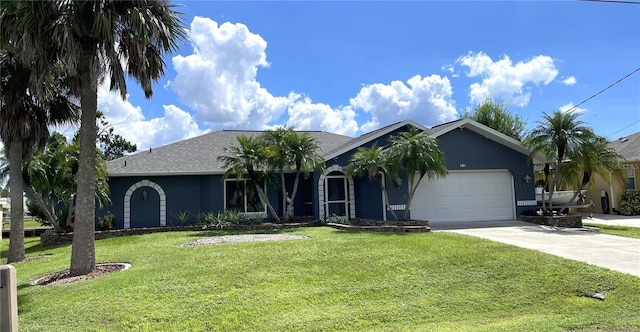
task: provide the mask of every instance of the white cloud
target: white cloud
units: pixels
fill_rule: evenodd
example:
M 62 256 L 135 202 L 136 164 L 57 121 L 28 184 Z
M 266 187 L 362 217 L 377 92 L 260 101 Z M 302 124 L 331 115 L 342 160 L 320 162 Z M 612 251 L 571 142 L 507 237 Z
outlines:
M 188 106 L 195 110 L 196 119 L 210 124 L 212 128 L 224 128 L 263 129 L 269 123 L 278 119 L 286 110 L 292 101 L 286 97 L 277 97 L 270 94 L 256 79 L 258 68 L 268 66 L 265 50 L 267 43 L 261 36 L 250 32 L 245 25 L 226 23 L 220 25 L 211 19 L 199 17 L 195 17 L 191 24 L 190 35 L 194 53 L 186 56 L 178 55 L 172 59 L 177 75 L 169 85 Z
M 586 109 L 578 107 L 577 108 L 573 108 L 575 107 L 572 101 L 568 103 L 559 107 L 559 110 L 563 112 L 568 112 L 566 111 L 572 110 L 573 112 L 582 113 L 586 112 Z
M 470 84 L 470 93 L 471 103 L 478 103 L 487 98 L 500 99 L 504 104 L 523 107 L 527 105 L 531 97 L 530 84 L 540 84 L 547 85 L 555 79 L 558 74 L 553 58 L 543 55 L 538 55 L 526 61 L 520 61 L 514 65 L 508 55 L 504 55 L 502 59 L 494 62 L 489 56 L 482 52 L 476 53 L 469 52 L 469 54 L 458 58 L 456 62 L 469 68 L 467 77 L 480 77 L 483 82 Z
M 358 130 L 358 125 L 355 119 L 356 113 L 350 106 L 343 107 L 335 109 L 328 105 L 320 103 L 312 103 L 308 97 L 296 95 L 296 102 L 288 108 L 288 112 L 289 118 L 287 122 L 287 126 L 291 126 L 301 130 L 321 130 L 349 136 L 355 135 Z
M 573 76 L 569 76 L 571 77 L 568 77 L 563 80 L 562 79 L 562 83 L 566 85 L 571 86 L 575 85 L 577 82 L 576 78 Z
M 427 77 L 415 76 L 407 80 L 407 84 L 400 81 L 393 81 L 388 85 L 380 83 L 363 86 L 357 96 L 350 100 L 350 105 L 355 109 L 361 109 L 365 112 L 371 114 L 371 120 L 363 124 L 360 129 L 364 132 L 369 131 L 394 122 L 410 119 L 427 126 L 431 126 L 456 119 L 458 115 L 452 98 L 453 90 L 448 78 L 433 74 Z
M 175 106 L 171 105 L 163 105 L 165 116 L 151 119 L 146 119 L 141 108 L 133 105 L 127 100 L 122 100 L 119 93 L 109 91 L 109 82 L 106 82 L 98 88 L 98 109 L 104 113 L 108 122 L 114 126 L 115 133 L 120 134 L 126 139 L 137 145 L 139 150 L 145 149 L 149 147 L 155 147 L 202 134 L 204 132 L 199 129 L 197 124 L 191 115 Z

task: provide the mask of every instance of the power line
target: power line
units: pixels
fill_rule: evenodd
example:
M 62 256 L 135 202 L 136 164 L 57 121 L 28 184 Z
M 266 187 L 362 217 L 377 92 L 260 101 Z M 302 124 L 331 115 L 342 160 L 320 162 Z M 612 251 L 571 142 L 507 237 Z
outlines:
M 606 138 L 608 138 L 613 135 L 634 125 L 638 123 L 640 123 L 640 120 L 636 120 L 636 121 L 616 131 L 605 137 Z
M 570 112 L 576 109 L 581 105 L 592 99 L 607 90 L 621 82 L 632 75 L 639 71 L 640 71 L 640 67 L 635 69 L 635 70 L 621 78 L 615 82 L 591 96 L 576 105 L 566 111 Z

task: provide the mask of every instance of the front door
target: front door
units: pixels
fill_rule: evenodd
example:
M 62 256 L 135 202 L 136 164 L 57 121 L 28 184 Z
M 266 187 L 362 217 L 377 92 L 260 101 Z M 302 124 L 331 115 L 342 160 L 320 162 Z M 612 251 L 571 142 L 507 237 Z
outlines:
M 329 217 L 336 216 L 348 216 L 349 209 L 348 192 L 349 192 L 348 183 L 346 176 L 342 174 L 333 174 L 338 172 L 333 172 L 325 177 L 325 216 Z

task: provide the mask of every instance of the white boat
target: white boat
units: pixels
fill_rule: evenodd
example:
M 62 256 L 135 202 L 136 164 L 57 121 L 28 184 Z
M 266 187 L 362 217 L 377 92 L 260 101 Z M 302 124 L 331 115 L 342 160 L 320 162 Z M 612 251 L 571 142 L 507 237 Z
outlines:
M 560 207 L 570 203 L 569 205 L 580 205 L 584 204 L 584 200 L 586 192 L 586 190 L 581 190 L 581 193 L 574 198 L 573 202 L 572 199 L 576 191 L 554 191 L 552 199 L 552 206 L 556 207 Z M 540 205 L 542 201 L 542 188 L 538 187 L 536 190 L 536 200 Z M 549 192 L 545 191 L 544 196 L 545 202 L 547 202 L 549 197 Z

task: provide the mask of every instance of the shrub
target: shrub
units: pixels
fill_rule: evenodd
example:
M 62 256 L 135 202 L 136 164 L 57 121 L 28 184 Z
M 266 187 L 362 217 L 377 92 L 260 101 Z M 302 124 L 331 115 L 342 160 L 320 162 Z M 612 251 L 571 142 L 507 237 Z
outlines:
M 640 191 L 636 190 L 630 190 L 622 193 L 621 198 L 620 209 L 620 213 L 628 216 L 633 215 L 640 215 Z
M 175 220 L 177 220 L 180 226 L 183 226 L 188 223 L 188 222 L 191 218 L 191 214 L 185 211 L 181 211 L 179 212 L 174 214 L 173 216 Z
M 239 210 L 229 209 L 230 210 L 225 210 L 221 212 L 219 212 L 218 217 L 223 223 L 228 224 L 235 225 L 244 224 L 248 224 L 249 220 L 249 219 L 244 216 Z
M 109 211 L 103 216 L 98 218 L 98 225 L 101 230 L 106 230 L 111 229 L 115 227 L 115 218 L 114 214 L 110 211 Z
M 211 212 L 207 212 L 203 213 L 200 213 L 196 214 L 195 218 L 198 225 L 208 225 L 213 223 L 217 221 L 217 216 Z

